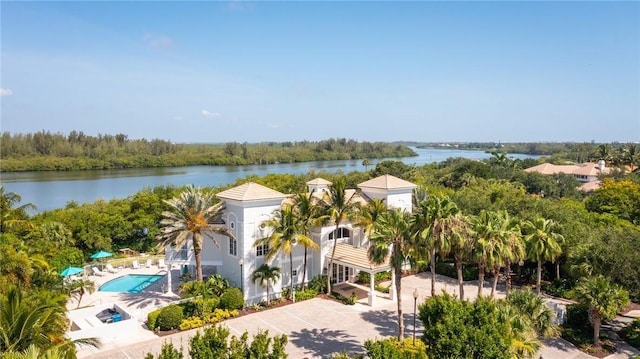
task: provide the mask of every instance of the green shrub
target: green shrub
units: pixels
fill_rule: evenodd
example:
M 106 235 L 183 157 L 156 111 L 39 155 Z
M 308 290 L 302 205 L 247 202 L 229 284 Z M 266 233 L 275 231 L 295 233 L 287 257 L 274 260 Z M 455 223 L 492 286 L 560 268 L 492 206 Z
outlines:
M 295 300 L 298 301 L 302 301 L 314 298 L 318 295 L 318 292 L 312 289 L 307 288 L 303 291 L 296 291 L 295 294 Z
M 314 290 L 318 293 L 325 293 L 327 290 L 327 276 L 325 275 L 318 275 L 311 280 L 308 285 L 308 288 Z
M 390 291 L 390 285 L 386 286 L 381 285 L 376 283 L 374 289 L 382 293 L 389 293 Z
M 566 326 L 573 328 L 590 328 L 589 316 L 588 311 L 588 307 L 581 304 L 570 304 L 566 306 L 566 313 L 567 317 Z
M 242 292 L 237 288 L 232 287 L 227 289 L 220 297 L 219 304 L 220 309 L 239 309 L 243 308 L 244 304 L 244 298 Z
M 454 263 L 446 262 L 436 262 L 436 273 L 457 279 L 457 270 Z M 463 272 L 463 280 L 467 281 L 474 280 L 478 279 L 478 270 L 477 266 L 464 265 L 462 270 Z
M 162 308 L 156 310 L 149 313 L 148 312 L 147 324 L 148 328 L 154 332 L 157 328 L 157 319 L 162 310 Z
M 411 338 L 406 338 L 402 341 L 400 341 L 396 338 L 389 338 L 376 341 L 368 340 L 365 342 L 364 346 L 367 351 L 368 358 L 373 359 L 402 359 L 406 358 L 419 359 L 427 359 L 426 350 L 426 344 L 419 339 L 415 339 L 415 346 Z
M 208 324 L 215 324 L 227 319 L 238 316 L 238 310 L 219 309 L 215 309 L 212 313 L 210 313 L 206 316 L 205 317 L 205 322 Z
M 199 316 L 203 314 L 203 298 L 198 298 L 191 301 L 184 302 L 180 304 L 184 309 L 184 317 Z M 218 307 L 220 299 L 216 296 L 212 296 L 204 299 L 204 313 L 208 313 L 212 311 Z
M 541 286 L 542 290 L 548 294 L 553 296 L 565 298 L 569 298 L 571 289 L 575 286 L 575 281 L 567 279 L 556 279 L 550 284 L 543 282 Z
M 382 281 L 389 280 L 391 279 L 391 274 L 390 270 L 385 272 L 380 272 L 375 274 L 374 277 L 374 283 L 378 283 Z M 370 281 L 370 277 L 369 273 L 368 273 L 362 271 L 358 272 L 357 282 L 360 283 L 364 284 L 369 285 Z
M 628 344 L 640 350 L 640 318 L 636 318 L 636 319 L 621 331 L 622 336 L 624 337 Z
M 179 350 L 174 347 L 172 343 L 165 342 L 162 345 L 160 354 L 157 357 L 157 359 L 183 359 L 184 355 L 182 354 L 182 350 Z M 152 353 L 148 353 L 143 359 L 155 359 Z
M 201 317 L 197 316 L 193 316 L 187 318 L 182 321 L 179 327 L 179 329 L 182 331 L 197 328 L 204 326 L 205 324 Z
M 353 297 L 346 297 L 341 294 L 336 292 L 332 292 L 330 295 L 330 297 L 340 301 L 343 303 L 347 305 L 354 305 L 357 301 L 357 296 L 354 298 L 356 298 L 355 301 L 351 298 Z
M 163 308 L 159 315 L 158 315 L 156 323 L 158 328 L 161 330 L 170 330 L 178 328 L 182 322 L 183 318 L 183 309 L 181 306 L 173 304 Z

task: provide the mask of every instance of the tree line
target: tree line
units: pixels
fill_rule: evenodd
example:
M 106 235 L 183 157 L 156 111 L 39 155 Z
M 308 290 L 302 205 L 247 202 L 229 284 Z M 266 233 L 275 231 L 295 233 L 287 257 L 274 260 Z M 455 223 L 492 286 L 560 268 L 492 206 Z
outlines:
M 332 160 L 380 158 L 416 156 L 415 152 L 405 146 L 380 142 L 358 142 L 352 139 L 336 138 L 320 141 L 245 143 L 231 142 L 223 144 L 177 144 L 163 139 L 130 139 L 124 134 L 91 136 L 74 130 L 68 134 L 41 131 L 31 134 L 12 134 L 5 131 L 0 138 L 0 169 L 5 172 L 21 171 L 78 170 L 126 168 L 167 167 L 203 165 L 239 165 L 284 163 Z
M 204 189 L 215 193 L 250 180 L 285 193 L 303 193 L 307 180 L 322 177 L 347 188 L 355 188 L 357 184 L 386 173 L 416 183 L 428 196 L 417 195 L 416 212 L 409 215 L 391 212 L 382 215 L 371 230 L 371 240 L 382 244 L 371 248 L 388 249 L 392 239 L 402 239 L 417 215 L 426 217 L 420 224 L 433 223 L 421 231 L 424 236 L 407 236 L 422 244 L 421 255 L 414 256 L 419 268 L 437 268 L 440 262 L 460 269 L 475 268 L 476 276 L 488 274 L 493 280 L 495 271 L 510 273 L 519 284 L 533 284 L 542 291 L 558 277 L 571 288 L 582 279 L 602 276 L 627 290 L 634 301 L 640 300 L 640 212 L 640 177 L 638 173 L 625 171 L 603 178 L 603 185 L 590 196 L 574 190 L 576 183 L 572 178 L 527 173 L 522 170 L 532 164 L 531 160 L 513 160 L 503 156 L 495 156 L 485 161 L 457 159 L 421 166 L 408 165 L 398 161 L 385 161 L 364 172 L 285 175 L 250 176 L 230 185 Z M 66 207 L 30 216 L 28 210 L 33 204 L 22 204 L 19 194 L 0 191 L 0 294 L 3 301 L 18 301 L 44 315 L 53 309 L 59 319 L 69 292 L 63 285 L 60 270 L 72 265 L 82 265 L 96 249 L 114 251 L 127 247 L 148 252 L 153 251 L 162 232 L 163 211 L 171 211 L 170 200 L 184 192 L 184 188 L 166 186 L 145 189 L 127 198 L 83 204 L 69 203 Z M 57 340 L 39 344 L 44 349 L 55 347 L 62 337 L 64 327 L 56 320 L 53 326 L 31 328 L 29 332 L 15 332 L 10 350 L 27 350 L 30 336 Z M 353 220 L 367 224 L 376 212 L 365 214 L 368 208 Z M 515 256 L 505 254 L 514 238 L 521 241 L 510 249 Z M 339 223 L 339 211 L 334 208 L 333 223 Z M 390 254 L 382 250 L 371 257 Z M 428 218 L 448 219 L 429 222 Z M 16 286 L 23 292 L 11 291 Z M 555 245 L 546 246 L 552 239 Z M 538 272 L 542 283 L 538 286 Z

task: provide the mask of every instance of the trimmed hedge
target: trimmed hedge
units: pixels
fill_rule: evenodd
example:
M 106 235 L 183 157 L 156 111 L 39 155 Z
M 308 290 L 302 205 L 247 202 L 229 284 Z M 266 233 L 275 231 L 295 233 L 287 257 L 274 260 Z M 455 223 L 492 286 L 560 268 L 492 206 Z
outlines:
M 158 316 L 156 322 L 158 329 L 163 330 L 171 330 L 179 328 L 179 327 L 183 320 L 183 307 L 178 305 L 172 304 L 162 309 L 162 310 Z
M 220 300 L 219 307 L 222 309 L 239 309 L 243 308 L 244 304 L 244 300 L 243 295 L 240 289 L 233 287 L 234 288 L 229 288 L 220 296 Z

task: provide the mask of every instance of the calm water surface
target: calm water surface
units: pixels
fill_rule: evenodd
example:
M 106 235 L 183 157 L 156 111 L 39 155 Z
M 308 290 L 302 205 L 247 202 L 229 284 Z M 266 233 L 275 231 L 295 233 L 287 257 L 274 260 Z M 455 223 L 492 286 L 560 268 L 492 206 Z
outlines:
M 303 163 L 237 166 L 199 166 L 141 169 L 126 169 L 54 172 L 50 171 L 35 172 L 1 173 L 0 183 L 5 187 L 5 191 L 19 194 L 22 198 L 22 203 L 34 203 L 38 208 L 38 212 L 64 207 L 70 200 L 79 203 L 93 202 L 99 199 L 107 200 L 127 197 L 147 187 L 166 185 L 180 186 L 190 184 L 198 186 L 218 186 L 228 184 L 252 174 L 263 176 L 270 173 L 283 174 L 298 174 L 307 173 L 311 170 L 333 172 L 341 171 L 347 173 L 353 171 L 365 171 L 362 160 L 341 160 L 339 161 L 320 161 Z M 405 163 L 419 165 L 443 161 L 451 157 L 462 157 L 472 159 L 485 159 L 492 156 L 481 151 L 429 149 L 413 148 L 419 155 L 415 157 L 395 158 Z M 370 169 L 385 159 L 371 160 Z M 537 157 L 533 156 L 516 154 L 509 157 L 518 158 Z

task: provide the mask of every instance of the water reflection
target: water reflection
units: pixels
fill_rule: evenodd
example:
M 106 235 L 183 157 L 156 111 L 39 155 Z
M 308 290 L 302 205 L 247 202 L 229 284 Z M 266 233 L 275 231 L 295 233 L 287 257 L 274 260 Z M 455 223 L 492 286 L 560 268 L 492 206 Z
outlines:
M 99 199 L 109 200 L 116 198 L 124 198 L 145 188 L 166 185 L 180 186 L 190 184 L 198 186 L 218 186 L 235 182 L 238 179 L 254 174 L 261 177 L 270 173 L 281 174 L 298 174 L 316 171 L 338 172 L 365 171 L 362 160 L 342 160 L 338 161 L 322 161 L 299 163 L 286 163 L 263 165 L 231 166 L 202 166 L 134 169 L 119 169 L 57 172 L 59 171 L 2 173 L 0 180 L 6 191 L 21 195 L 23 204 L 30 202 L 38 205 L 38 212 L 63 207 L 72 200 L 78 203 L 93 202 Z M 452 157 L 461 157 L 480 160 L 492 156 L 481 151 L 424 149 L 412 148 L 418 153 L 417 157 L 396 158 L 406 163 L 419 166 L 430 163 L 440 162 Z M 369 170 L 385 159 L 370 160 Z M 537 157 L 525 155 L 514 155 L 515 158 Z

